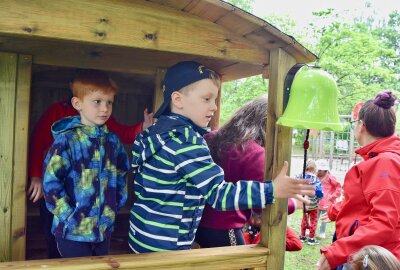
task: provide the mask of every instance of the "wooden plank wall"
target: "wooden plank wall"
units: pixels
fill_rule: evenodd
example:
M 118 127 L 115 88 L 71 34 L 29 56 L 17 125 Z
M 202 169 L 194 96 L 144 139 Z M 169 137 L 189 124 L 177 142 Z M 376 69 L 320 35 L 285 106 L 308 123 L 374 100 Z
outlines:
M 26 201 L 25 191 L 28 136 L 28 122 L 30 90 L 31 60 L 30 56 L 19 55 L 12 53 L 6 53 L 0 52 L 0 113 L 1 117 L 0 124 L 0 207 L 0 261 L 17 260 L 21 260 L 25 258 L 25 223 L 26 209 L 25 205 Z
M 267 51 L 248 41 L 240 35 L 230 31 L 212 21 L 207 21 L 201 18 L 187 14 L 181 11 L 163 7 L 159 5 L 145 1 L 74 0 L 64 1 L 30 1 L 24 2 L 8 0 L 2 0 L 0 4 L 0 33 L 11 35 L 18 35 L 22 37 L 32 37 L 75 41 L 85 43 L 98 43 L 109 46 L 136 48 L 208 57 L 263 64 L 267 58 Z M 74 62 L 81 62 L 80 58 L 74 58 Z
M 286 75 L 289 70 L 296 62 L 294 58 L 283 50 L 279 48 L 271 50 L 270 57 L 269 87 L 268 98 L 267 130 L 266 141 L 266 169 L 265 171 L 266 179 L 271 179 L 278 174 L 285 160 L 290 162 L 291 150 L 291 128 L 280 126 L 276 126 L 276 122 L 283 113 L 283 88 Z M 270 248 L 271 252 L 267 262 L 267 269 L 284 269 L 285 241 L 286 237 L 285 233 L 287 224 L 287 199 L 277 199 L 274 205 L 268 207 L 263 211 L 262 218 L 262 224 L 268 224 L 269 227 L 261 226 L 261 241 L 264 246 Z

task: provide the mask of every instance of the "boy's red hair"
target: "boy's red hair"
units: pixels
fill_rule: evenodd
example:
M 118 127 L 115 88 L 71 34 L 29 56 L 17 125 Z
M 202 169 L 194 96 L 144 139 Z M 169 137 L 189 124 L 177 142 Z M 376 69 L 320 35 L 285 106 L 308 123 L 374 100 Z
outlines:
M 108 76 L 106 72 L 100 70 L 88 69 L 82 69 L 84 70 L 79 70 L 72 81 L 70 85 L 73 96 L 81 99 L 88 94 L 92 92 L 100 91 L 104 93 L 112 93 L 117 94 L 118 87 L 114 81 Z

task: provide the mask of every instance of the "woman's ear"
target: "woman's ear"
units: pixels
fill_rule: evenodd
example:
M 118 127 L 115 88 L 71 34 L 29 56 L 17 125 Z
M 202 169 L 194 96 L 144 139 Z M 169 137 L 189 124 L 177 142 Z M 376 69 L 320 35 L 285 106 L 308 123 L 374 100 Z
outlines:
M 362 132 L 366 131 L 366 127 L 363 121 L 361 120 L 360 119 L 359 124 L 358 122 L 360 132 Z
M 179 110 L 183 108 L 183 100 L 182 93 L 176 91 L 171 94 L 171 109 L 175 108 Z
M 72 106 L 78 111 L 82 110 L 81 109 L 81 103 L 80 99 L 76 97 L 72 97 L 71 102 Z

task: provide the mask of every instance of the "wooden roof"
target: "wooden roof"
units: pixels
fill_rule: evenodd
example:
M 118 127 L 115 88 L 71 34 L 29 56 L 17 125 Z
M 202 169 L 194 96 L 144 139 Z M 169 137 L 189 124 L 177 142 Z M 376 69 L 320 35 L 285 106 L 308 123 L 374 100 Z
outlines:
M 218 71 L 225 81 L 263 73 L 269 64 L 269 49 L 282 48 L 290 54 L 300 63 L 315 61 L 316 56 L 299 43 L 292 37 L 285 34 L 267 22 L 232 5 L 218 0 L 80 0 L 50 1 L 41 0 L 27 1 L 2 0 L 0 7 L 0 50 L 33 55 L 33 63 L 67 67 L 95 68 L 147 75 L 155 75 L 157 68 L 164 68 L 182 60 L 196 60 Z

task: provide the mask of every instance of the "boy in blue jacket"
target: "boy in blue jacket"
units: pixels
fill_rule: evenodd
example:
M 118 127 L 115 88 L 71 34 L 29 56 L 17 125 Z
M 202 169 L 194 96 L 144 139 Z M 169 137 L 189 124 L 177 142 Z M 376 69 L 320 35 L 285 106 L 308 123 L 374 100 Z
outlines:
M 314 187 L 308 184 L 307 180 L 298 181 L 287 176 L 287 161 L 278 176 L 274 179 L 274 187 L 271 182 L 262 183 L 255 181 L 240 181 L 236 184 L 225 182 L 223 170 L 213 162 L 208 148 L 203 136 L 210 121 L 217 109 L 216 103 L 220 81 L 216 73 L 196 62 L 188 61 L 178 63 L 167 70 L 163 84 L 164 102 L 156 113 L 157 122 L 137 137 L 133 147 L 133 160 L 132 165 L 135 175 L 134 187 L 136 199 L 130 213 L 129 245 L 135 253 L 190 249 L 206 202 L 218 210 L 233 210 L 257 208 L 263 208 L 274 202 L 274 198 L 296 197 L 302 201 L 306 201 L 300 195 L 314 195 Z
M 316 162 L 312 159 L 307 159 L 306 166 L 304 178 L 311 180 L 309 184 L 315 186 L 315 196 L 311 196 L 308 198 L 310 202 L 308 205 L 303 207 L 303 216 L 301 226 L 301 231 L 300 240 L 303 242 L 307 241 L 307 245 L 315 245 L 319 243 L 315 238 L 318 220 L 318 206 L 319 202 L 323 196 L 323 192 L 321 183 L 317 175 L 317 167 Z M 309 228 L 309 236 L 307 240 L 306 231 Z M 303 174 L 300 174 L 295 177 L 299 178 L 303 178 Z
M 81 78 L 72 86 L 73 96 L 71 101 L 74 108 L 79 112 L 80 116 L 68 117 L 54 123 L 52 127 L 54 141 L 45 159 L 43 183 L 46 205 L 49 210 L 54 216 L 52 230 L 56 240 L 59 251 L 62 257 L 99 256 L 108 254 L 111 235 L 117 211 L 125 204 L 127 197 L 126 181 L 125 176 L 129 168 L 128 158 L 123 145 L 115 134 L 109 132 L 105 124 L 111 115 L 114 97 L 117 91 L 117 85 L 103 72 L 93 72 L 89 70 L 80 74 Z

